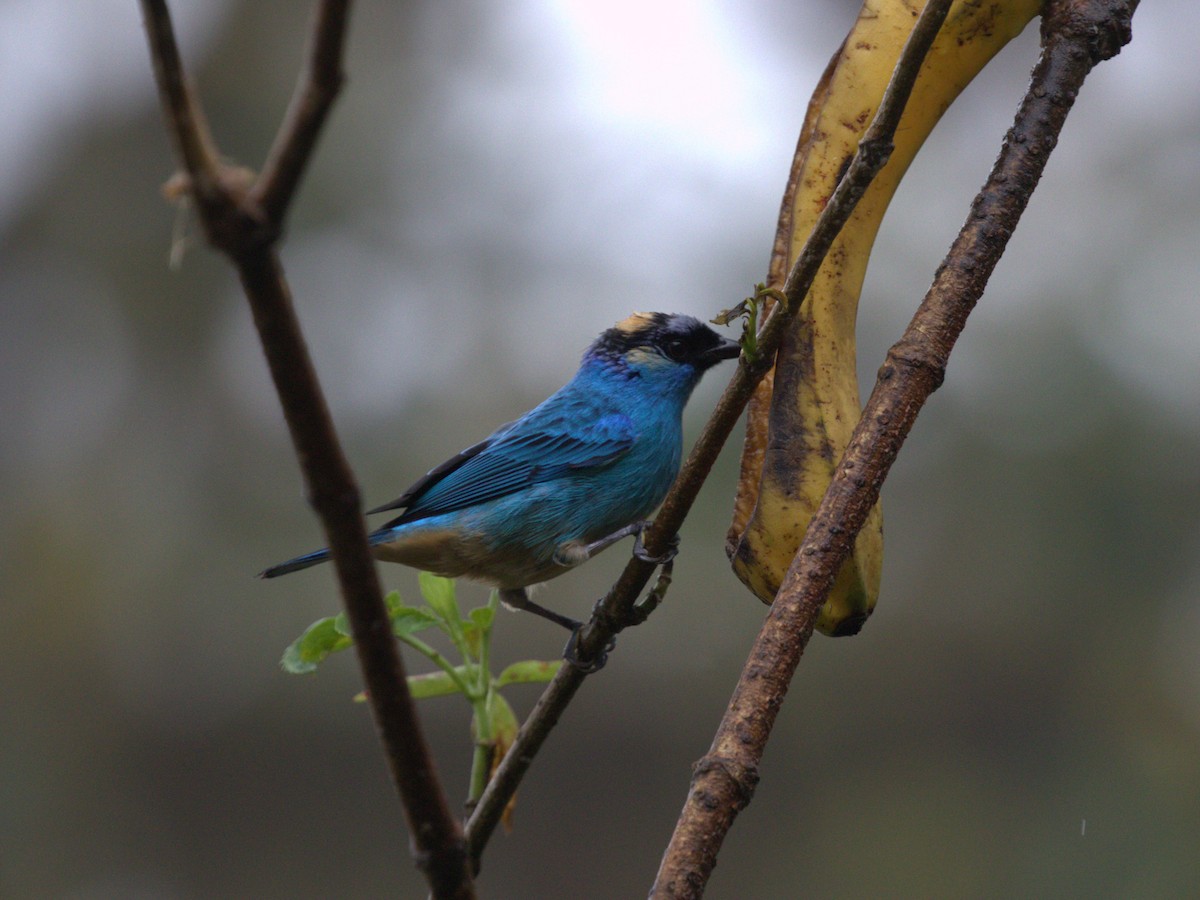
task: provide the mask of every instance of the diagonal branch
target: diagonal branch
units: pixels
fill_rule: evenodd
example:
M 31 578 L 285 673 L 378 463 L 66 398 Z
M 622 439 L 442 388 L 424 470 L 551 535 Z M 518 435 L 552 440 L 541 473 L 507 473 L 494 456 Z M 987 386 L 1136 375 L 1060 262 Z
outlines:
M 229 256 L 240 277 L 301 466 L 308 494 L 327 537 L 372 710 L 393 778 L 402 800 L 419 868 L 423 870 L 435 897 L 468 899 L 475 896 L 465 856 L 463 834 L 451 813 L 417 716 L 366 539 L 358 488 L 342 451 L 303 337 L 275 246 L 283 214 L 298 184 L 337 84 L 340 65 L 348 2 L 323 2 L 316 18 L 311 69 L 310 82 L 322 84 L 314 101 L 303 88 L 280 135 L 263 186 L 263 207 L 255 200 L 241 171 L 223 167 L 208 135 L 199 107 L 188 88 L 165 0 L 142 0 L 149 44 L 169 131 L 176 145 L 210 242 Z
M 645 537 L 645 547 L 651 557 L 663 553 L 682 524 L 720 452 L 760 380 L 769 369 L 784 332 L 798 310 L 832 244 L 873 179 L 886 163 L 892 148 L 891 141 L 928 49 L 946 16 L 951 0 L 931 0 L 896 65 L 893 79 L 851 163 L 825 207 L 785 283 L 786 304 L 777 305 L 759 333 L 759 353 L 753 361 L 744 356 Z M 518 734 L 515 743 L 497 769 L 467 825 L 468 852 L 477 870 L 481 855 L 504 810 L 545 739 L 583 682 L 586 675 L 574 666 L 563 666 L 540 698 Z M 654 572 L 654 565 L 634 556 L 582 631 L 578 644 L 579 659 L 594 660 L 617 633 L 638 620 L 632 608 Z
M 708 754 L 697 763 L 688 796 L 651 893 L 652 897 L 699 898 L 715 864 L 717 853 L 736 815 L 748 804 L 758 778 L 758 765 L 777 714 L 835 574 L 847 555 L 920 408 L 942 381 L 949 354 L 985 286 L 1037 184 L 1082 82 L 1095 64 L 1116 54 L 1129 37 L 1130 20 L 1139 0 L 1048 0 L 1042 20 L 1042 55 L 991 175 L 972 205 L 972 210 L 902 339 L 890 349 L 875 386 L 823 502 L 811 522 L 751 653 Z

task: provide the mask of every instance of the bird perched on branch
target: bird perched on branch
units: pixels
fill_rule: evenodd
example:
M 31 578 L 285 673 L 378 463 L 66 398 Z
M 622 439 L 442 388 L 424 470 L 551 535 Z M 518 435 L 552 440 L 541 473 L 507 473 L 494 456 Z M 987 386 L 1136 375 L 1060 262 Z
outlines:
M 706 369 L 738 355 L 740 347 L 690 316 L 637 312 L 601 334 L 587 350 L 573 379 L 534 409 L 428 472 L 396 500 L 369 512 L 405 511 L 368 535 L 374 556 L 448 577 L 464 576 L 497 587 L 506 606 L 530 611 L 576 632 L 581 624 L 530 601 L 526 588 L 564 573 L 624 537 L 641 532 L 645 517 L 661 503 L 679 470 L 682 445 L 682 409 Z M 260 576 L 271 578 L 327 561 L 330 555 L 324 548 L 266 569 Z

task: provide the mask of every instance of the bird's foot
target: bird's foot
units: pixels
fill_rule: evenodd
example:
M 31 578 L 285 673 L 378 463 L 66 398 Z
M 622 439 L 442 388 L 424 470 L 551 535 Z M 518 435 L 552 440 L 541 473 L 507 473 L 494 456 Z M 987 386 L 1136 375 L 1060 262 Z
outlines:
M 663 566 L 672 562 L 679 552 L 680 538 L 678 534 L 672 536 L 664 553 L 657 557 L 649 555 L 644 546 L 643 537 L 645 526 L 650 523 L 644 523 L 642 529 L 637 530 L 633 551 L 633 555 L 639 559 L 657 566 Z
M 580 625 L 574 629 L 563 651 L 563 659 L 568 663 L 585 675 L 592 674 L 603 668 L 607 661 L 608 653 L 614 649 L 616 641 L 616 636 L 610 637 L 601 651 L 592 660 L 580 660 L 578 653 L 580 636 L 584 625 Z

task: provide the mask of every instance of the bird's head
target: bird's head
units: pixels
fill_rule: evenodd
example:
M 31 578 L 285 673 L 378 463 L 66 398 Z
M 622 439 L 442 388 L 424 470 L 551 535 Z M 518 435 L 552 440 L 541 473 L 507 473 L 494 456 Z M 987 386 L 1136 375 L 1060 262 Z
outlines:
M 584 365 L 597 366 L 627 379 L 646 379 L 668 388 L 677 386 L 685 399 L 705 371 L 723 360 L 738 357 L 741 345 L 722 336 L 692 316 L 654 312 L 639 312 L 631 315 L 603 333 L 595 340 L 584 355 Z

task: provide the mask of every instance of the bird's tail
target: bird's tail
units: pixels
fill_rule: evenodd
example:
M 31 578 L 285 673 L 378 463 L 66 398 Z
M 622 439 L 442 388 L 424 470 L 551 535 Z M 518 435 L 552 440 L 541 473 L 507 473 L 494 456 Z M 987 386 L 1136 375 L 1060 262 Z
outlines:
M 321 549 L 269 567 L 261 572 L 258 577 L 263 578 L 272 578 L 310 567 L 326 561 L 331 557 L 328 549 Z
M 258 578 L 271 578 L 297 571 L 328 561 L 332 556 L 327 548 L 314 551 L 275 565 L 271 566 L 259 573 Z M 396 539 L 397 529 L 385 527 L 370 533 L 367 537 L 369 546 L 373 546 L 383 543 L 387 543 Z

